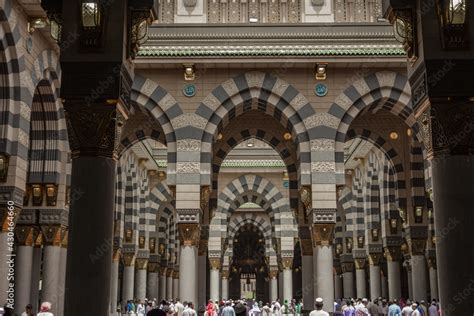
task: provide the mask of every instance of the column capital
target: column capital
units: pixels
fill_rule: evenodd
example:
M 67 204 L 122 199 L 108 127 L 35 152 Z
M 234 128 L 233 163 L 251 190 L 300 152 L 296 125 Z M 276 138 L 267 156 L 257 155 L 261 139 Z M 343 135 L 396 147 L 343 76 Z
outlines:
M 34 226 L 28 225 L 18 225 L 15 229 L 15 233 L 16 241 L 18 246 L 33 246 L 35 241 L 38 234 L 38 233 Z
M 127 116 L 120 103 L 94 103 L 88 104 L 83 100 L 67 100 L 64 104 L 68 130 L 69 141 L 73 157 L 86 156 L 97 156 L 117 159 L 117 150 L 120 143 L 120 136 Z
M 179 270 L 174 270 L 172 276 L 173 279 L 179 279 Z
M 147 268 L 148 263 L 148 259 L 141 258 L 137 258 L 135 264 L 137 269 L 140 270 L 146 270 Z
M 384 256 L 386 257 L 387 261 L 392 262 L 399 261 L 401 256 L 401 250 L 400 246 L 389 246 L 384 248 Z
M 313 247 L 312 240 L 310 239 L 300 239 L 300 242 L 302 254 L 304 256 L 312 256 L 313 254 Z
M 198 247 L 200 239 L 199 240 L 200 234 L 200 225 L 196 223 L 178 223 L 179 238 L 182 246 L 191 246 Z
M 43 239 L 43 244 L 47 246 L 61 246 L 63 239 L 63 235 L 62 237 L 63 230 L 61 226 L 59 225 L 42 225 L 41 228 Z
M 430 257 L 431 258 L 427 258 L 427 263 L 429 268 L 432 269 L 436 270 L 437 268 L 437 263 L 436 258 Z
M 167 268 L 162 266 L 161 266 L 157 269 L 159 270 L 159 274 L 162 276 L 166 276 L 166 272 Z
M 173 269 L 168 267 L 166 270 L 166 277 L 172 277 L 173 273 Z
M 353 272 L 354 270 L 354 263 L 350 262 L 343 262 L 345 263 L 341 263 L 341 269 L 343 273 L 348 272 Z
M 222 270 L 221 273 L 221 277 L 224 279 L 228 279 L 229 277 L 229 270 Z
M 367 261 L 365 258 L 359 258 L 354 260 L 355 268 L 358 269 L 365 269 Z
M 211 269 L 218 270 L 220 270 L 221 266 L 221 259 L 219 258 L 209 258 L 209 262 L 211 267 Z
M 0 218 L 1 232 L 8 232 L 12 230 L 15 226 L 17 221 L 20 214 L 20 208 L 17 207 L 16 204 L 12 205 L 5 203 L 7 205 L 2 205 L 2 207 L 0 210 Z
M 62 232 L 62 236 L 63 235 L 61 243 L 61 247 L 67 249 L 68 247 L 68 229 L 66 228 L 64 228 Z
M 123 257 L 125 266 L 131 267 L 135 265 L 136 255 L 135 253 L 123 253 Z
M 373 266 L 377 266 L 381 264 L 380 263 L 382 259 L 383 254 L 381 253 L 372 253 L 368 255 L 369 260 L 369 264 Z
M 408 238 L 407 240 L 409 248 L 410 253 L 412 256 L 417 255 L 424 255 L 425 253 L 427 241 L 425 238 L 420 239 L 416 238 Z
M 314 223 L 311 227 L 311 232 L 313 244 L 313 247 L 320 246 L 331 246 L 333 242 L 335 223 Z
M 113 248 L 112 261 L 114 262 L 118 262 L 120 261 L 121 253 L 121 248 Z
M 281 259 L 281 262 L 283 270 L 287 270 L 292 268 L 293 262 L 293 257 L 285 257 Z
M 268 274 L 269 278 L 272 279 L 277 278 L 279 271 L 277 270 L 270 270 Z
M 157 272 L 158 264 L 159 263 L 153 262 L 148 262 L 147 267 L 147 271 L 150 273 L 155 273 Z

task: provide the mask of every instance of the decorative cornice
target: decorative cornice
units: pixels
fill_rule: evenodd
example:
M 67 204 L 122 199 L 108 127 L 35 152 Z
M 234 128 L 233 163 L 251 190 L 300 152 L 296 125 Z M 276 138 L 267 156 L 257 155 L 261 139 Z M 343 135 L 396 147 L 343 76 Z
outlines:
M 334 223 L 324 223 L 318 224 L 320 223 L 316 224 L 313 224 L 311 227 L 312 239 L 313 243 L 313 247 L 320 246 L 331 246 L 333 242 L 335 225 Z
M 182 246 L 191 246 L 198 247 L 200 239 L 199 240 L 200 230 L 199 224 L 195 223 L 178 223 L 179 238 Z

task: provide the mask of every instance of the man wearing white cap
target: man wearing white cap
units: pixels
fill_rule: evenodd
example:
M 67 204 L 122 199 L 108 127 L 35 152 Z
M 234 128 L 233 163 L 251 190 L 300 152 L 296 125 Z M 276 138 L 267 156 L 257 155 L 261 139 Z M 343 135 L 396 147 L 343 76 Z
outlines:
M 316 309 L 312 311 L 309 315 L 310 316 L 329 316 L 329 314 L 322 309 L 323 307 L 323 299 L 319 297 L 315 299 L 315 307 Z

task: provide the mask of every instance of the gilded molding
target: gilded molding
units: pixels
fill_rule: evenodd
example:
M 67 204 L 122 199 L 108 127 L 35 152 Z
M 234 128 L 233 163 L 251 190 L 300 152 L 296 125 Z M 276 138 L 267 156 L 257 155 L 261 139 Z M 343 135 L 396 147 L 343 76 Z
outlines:
M 320 246 L 330 246 L 333 244 L 335 224 L 333 223 L 319 223 L 311 225 L 311 228 L 313 247 Z
M 200 228 L 199 224 L 191 223 L 178 223 L 179 238 L 182 246 L 192 246 L 197 247 L 199 246 L 200 236 Z

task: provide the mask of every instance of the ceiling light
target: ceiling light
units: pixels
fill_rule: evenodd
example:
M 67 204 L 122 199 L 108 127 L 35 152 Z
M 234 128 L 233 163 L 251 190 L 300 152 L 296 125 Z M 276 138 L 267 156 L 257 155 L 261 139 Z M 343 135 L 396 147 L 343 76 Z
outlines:
M 291 133 L 287 132 L 286 131 L 283 135 L 283 138 L 287 141 L 291 139 L 292 137 Z
M 317 64 L 315 68 L 315 79 L 318 80 L 325 80 L 326 78 L 326 72 L 327 64 Z
M 390 139 L 395 140 L 399 138 L 399 136 L 397 132 L 392 132 L 389 134 L 390 138 Z

